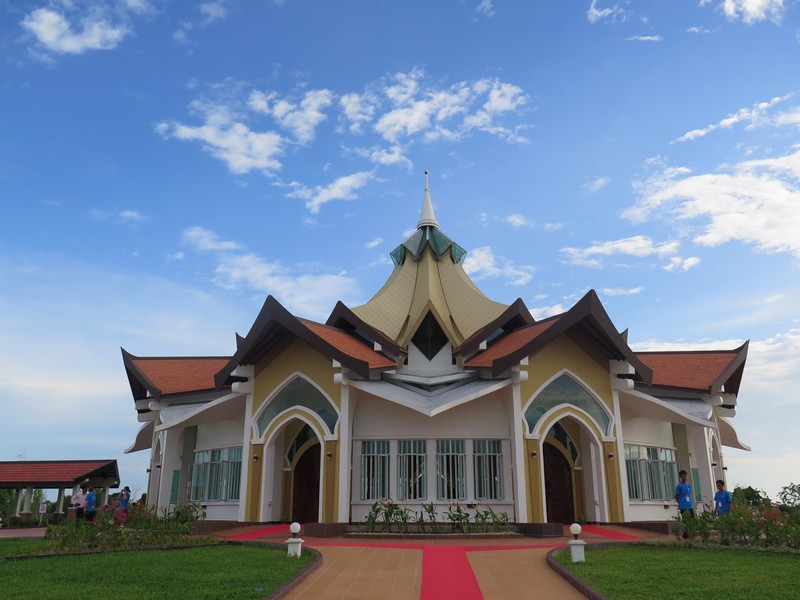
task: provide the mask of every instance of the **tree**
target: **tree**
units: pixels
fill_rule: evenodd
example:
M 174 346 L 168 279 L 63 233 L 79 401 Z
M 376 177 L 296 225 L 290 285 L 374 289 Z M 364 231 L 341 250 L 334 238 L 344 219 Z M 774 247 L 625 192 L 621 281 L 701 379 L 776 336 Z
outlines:
M 787 507 L 796 508 L 800 508 L 800 484 L 791 483 L 788 485 L 783 487 L 778 494 L 778 498 L 781 502 L 781 503 Z
M 766 493 L 762 491 L 749 486 L 745 488 L 738 486 L 733 490 L 733 500 L 735 504 L 750 505 L 770 504 L 770 500 Z

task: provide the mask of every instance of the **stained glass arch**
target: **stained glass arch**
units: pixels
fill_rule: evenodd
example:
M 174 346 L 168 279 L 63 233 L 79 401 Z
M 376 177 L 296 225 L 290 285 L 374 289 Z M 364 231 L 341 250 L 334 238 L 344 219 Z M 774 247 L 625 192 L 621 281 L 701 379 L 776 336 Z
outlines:
M 561 405 L 571 405 L 581 409 L 589 414 L 599 426 L 601 430 L 607 434 L 611 421 L 611 417 L 597 399 L 588 392 L 584 387 L 568 374 L 564 373 L 549 383 L 534 399 L 529 405 L 525 412 L 525 418 L 528 425 L 528 432 L 532 433 L 542 416 L 550 410 Z

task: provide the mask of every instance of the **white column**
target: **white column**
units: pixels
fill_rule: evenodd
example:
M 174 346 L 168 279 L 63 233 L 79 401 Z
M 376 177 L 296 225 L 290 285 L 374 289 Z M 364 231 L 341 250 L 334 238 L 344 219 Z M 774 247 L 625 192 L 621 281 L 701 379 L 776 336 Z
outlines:
M 31 507 L 33 492 L 33 487 L 28 487 L 25 493 L 25 497 L 23 509 L 22 513 L 31 513 Z
M 524 449 L 524 434 L 522 430 L 523 424 L 521 394 L 521 383 L 527 380 L 528 375 L 527 371 L 516 371 L 514 381 L 511 386 L 512 394 L 511 402 L 512 408 L 511 414 L 512 418 L 511 431 L 512 435 L 513 469 L 513 475 L 514 487 L 513 494 L 515 505 L 515 522 L 520 523 L 528 522 L 529 518 L 527 512 L 527 498 L 528 492 L 525 474 L 525 466 L 527 458 Z M 524 364 L 528 363 L 526 358 Z
M 61 487 L 58 492 L 54 514 L 64 514 L 64 505 L 65 489 Z
M 337 522 L 346 523 L 350 521 L 350 489 L 351 485 L 350 476 L 350 453 L 351 439 L 349 386 L 345 378 L 343 378 L 340 397 L 339 434 L 338 469 L 339 489 Z
M 16 489 L 13 515 L 11 516 L 17 517 L 19 516 L 21 507 L 21 503 L 23 498 L 23 493 L 22 489 Z
M 248 493 L 250 480 L 250 471 L 256 468 L 258 464 L 254 465 L 251 456 L 251 443 L 253 415 L 254 389 L 254 365 L 239 365 L 232 371 L 232 375 L 248 378 L 246 382 L 233 382 L 231 392 L 244 394 L 245 400 L 242 441 L 242 454 L 240 496 L 237 514 L 237 519 L 240 523 L 245 521 L 250 497 Z M 258 502 L 264 503 L 260 493 Z
M 106 487 L 104 487 L 103 499 L 101 505 L 102 506 L 107 506 L 109 502 L 109 485 L 107 482 Z

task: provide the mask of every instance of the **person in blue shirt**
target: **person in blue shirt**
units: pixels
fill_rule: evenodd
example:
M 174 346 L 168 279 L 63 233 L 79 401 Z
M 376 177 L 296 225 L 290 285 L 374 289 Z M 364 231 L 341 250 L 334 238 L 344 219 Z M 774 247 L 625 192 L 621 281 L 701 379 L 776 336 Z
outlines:
M 94 521 L 96 514 L 97 499 L 96 494 L 93 487 L 88 487 L 89 491 L 86 495 L 86 506 L 84 512 L 84 514 L 86 521 Z
M 715 513 L 719 516 L 725 515 L 729 513 L 732 502 L 732 497 L 729 491 L 725 490 L 725 484 L 723 480 L 716 480 L 717 491 L 714 498 L 715 506 Z
M 119 496 L 119 501 L 120 505 L 119 506 L 120 510 L 127 513 L 128 508 L 131 495 L 129 487 L 125 486 Z
M 682 518 L 693 518 L 695 515 L 691 484 L 687 483 L 688 474 L 686 470 L 679 471 L 679 482 L 676 487 L 675 492 L 675 498 L 678 503 L 679 512 Z M 683 539 L 688 539 L 688 535 L 685 530 L 682 535 Z

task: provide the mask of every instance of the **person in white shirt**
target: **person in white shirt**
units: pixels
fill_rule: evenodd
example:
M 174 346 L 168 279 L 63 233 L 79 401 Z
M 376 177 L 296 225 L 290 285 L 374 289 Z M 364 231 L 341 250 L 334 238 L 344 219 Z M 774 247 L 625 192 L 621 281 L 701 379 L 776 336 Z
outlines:
M 74 507 L 76 507 L 76 518 L 80 520 L 84 519 L 84 510 L 86 506 L 86 492 L 88 488 L 86 485 L 82 485 L 79 492 L 72 496 L 71 502 Z

